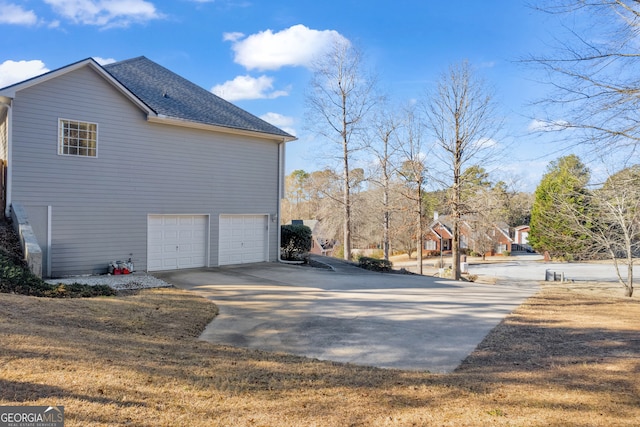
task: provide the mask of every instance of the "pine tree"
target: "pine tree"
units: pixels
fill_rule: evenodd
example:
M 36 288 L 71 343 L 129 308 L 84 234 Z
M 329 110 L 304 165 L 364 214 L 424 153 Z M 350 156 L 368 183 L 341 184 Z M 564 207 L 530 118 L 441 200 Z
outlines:
M 552 257 L 562 257 L 568 259 L 580 258 L 590 244 L 587 235 L 579 230 L 584 227 L 575 227 L 575 212 L 581 212 L 580 218 L 588 218 L 588 192 L 586 186 L 590 178 L 590 172 L 576 155 L 568 155 L 550 163 L 546 172 L 536 190 L 531 215 L 529 242 L 534 249 L 539 252 L 548 251 Z

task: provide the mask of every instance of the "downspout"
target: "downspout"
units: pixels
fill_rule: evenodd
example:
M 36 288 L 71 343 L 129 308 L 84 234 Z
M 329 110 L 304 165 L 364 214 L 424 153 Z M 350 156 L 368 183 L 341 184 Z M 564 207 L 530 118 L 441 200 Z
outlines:
M 283 195 L 282 186 L 283 188 L 284 166 L 284 147 L 285 141 L 283 140 L 278 143 L 278 166 L 277 189 L 278 198 L 277 209 L 276 227 L 277 227 L 277 255 L 278 262 L 285 262 L 281 257 L 281 231 L 280 227 L 281 217 L 281 203 Z
M 8 218 L 11 214 L 10 209 L 11 209 L 12 189 L 12 110 L 11 101 L 5 102 L 0 101 L 0 106 L 7 108 L 7 125 L 6 129 L 7 135 L 7 170 L 6 172 L 7 176 L 5 186 L 6 184 L 5 203 L 6 203 L 4 216 Z

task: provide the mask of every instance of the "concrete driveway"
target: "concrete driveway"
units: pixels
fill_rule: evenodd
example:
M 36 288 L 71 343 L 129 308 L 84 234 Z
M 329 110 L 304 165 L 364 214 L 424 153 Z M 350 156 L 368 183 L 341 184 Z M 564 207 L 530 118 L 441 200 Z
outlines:
M 328 260 L 335 264 L 332 270 L 273 263 L 266 263 L 161 273 L 156 276 L 178 287 L 196 292 L 216 303 L 221 311 L 201 335 L 201 339 L 217 344 L 293 354 L 313 358 L 371 366 L 444 373 L 453 371 L 460 363 L 505 316 L 539 289 L 536 284 L 508 285 L 484 285 L 446 280 L 424 276 L 374 273 L 344 264 L 336 260 Z

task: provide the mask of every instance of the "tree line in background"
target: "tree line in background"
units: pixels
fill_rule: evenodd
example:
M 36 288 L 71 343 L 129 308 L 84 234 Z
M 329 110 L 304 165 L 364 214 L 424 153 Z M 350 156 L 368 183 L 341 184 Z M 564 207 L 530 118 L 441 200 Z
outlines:
M 420 207 L 416 206 L 416 183 L 406 178 L 408 172 L 402 168 L 407 166 L 401 163 L 400 170 L 389 174 L 386 187 L 381 185 L 374 179 L 367 179 L 368 173 L 363 169 L 351 170 L 352 236 L 353 248 L 380 248 L 386 260 L 392 253 L 406 253 L 419 259 L 416 214 L 420 213 L 425 235 L 435 212 L 441 215 L 451 215 L 447 194 L 450 189 L 429 191 L 423 189 L 420 195 Z M 343 221 L 341 208 L 342 184 L 341 177 L 330 169 L 308 172 L 301 170 L 295 170 L 285 178 L 286 197 L 283 201 L 282 218 L 284 224 L 296 219 L 312 219 L 320 221 L 318 233 L 323 237 L 341 241 Z M 479 166 L 473 166 L 466 169 L 461 178 L 463 184 L 461 199 L 465 204 L 465 214 L 473 215 L 474 221 L 468 221 L 477 234 L 488 234 L 488 229 L 498 222 L 503 222 L 512 227 L 528 223 L 533 199 L 532 194 L 511 189 L 505 182 L 491 183 L 487 172 Z M 377 172 L 378 168 L 372 168 L 371 173 Z
M 387 259 L 392 247 L 416 252 L 420 271 L 425 220 L 435 211 L 449 215 L 453 224 L 452 278 L 460 279 L 460 227 L 463 217 L 473 216 L 476 226 L 502 220 L 513 227 L 528 216 L 529 197 L 509 189 L 505 182 L 489 183 L 486 169 L 499 162 L 505 147 L 501 137 L 502 123 L 492 91 L 475 73 L 467 61 L 450 66 L 423 95 L 404 105 L 391 105 L 378 92 L 375 77 L 365 69 L 361 52 L 345 39 L 338 39 L 331 51 L 317 60 L 307 99 L 307 129 L 326 142 L 326 153 L 316 153 L 328 159 L 332 167 L 316 172 L 294 171 L 287 179 L 288 197 L 282 218 L 321 218 L 325 233 L 342 242 L 345 260 L 351 258 L 351 248 L 380 244 Z M 531 240 L 537 248 L 558 255 L 580 258 L 607 254 L 616 261 L 623 258 L 629 272 L 623 282 L 631 295 L 633 278 L 633 255 L 637 252 L 638 233 L 636 168 L 627 166 L 636 162 L 640 131 L 637 116 L 640 91 L 636 70 L 640 7 L 637 2 L 568 0 L 542 2 L 540 9 L 555 16 L 567 16 L 567 34 L 558 35 L 558 49 L 549 56 L 534 56 L 522 62 L 544 70 L 554 93 L 537 104 L 547 116 L 541 121 L 540 132 L 561 132 L 569 137 L 563 145 L 591 147 L 593 152 L 625 159 L 602 185 L 588 187 L 590 173 L 577 157 L 566 157 L 553 162 L 537 190 L 531 216 Z M 373 160 L 366 169 L 352 167 L 365 154 Z

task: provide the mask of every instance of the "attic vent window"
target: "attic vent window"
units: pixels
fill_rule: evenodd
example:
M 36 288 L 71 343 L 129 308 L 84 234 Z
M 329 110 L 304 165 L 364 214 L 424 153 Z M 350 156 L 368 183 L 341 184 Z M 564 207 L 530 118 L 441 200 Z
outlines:
M 97 123 L 92 123 L 63 119 L 59 119 L 59 132 L 58 155 L 66 155 L 90 157 L 97 157 Z

